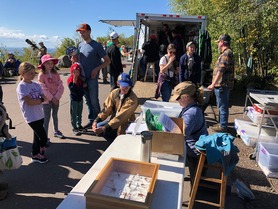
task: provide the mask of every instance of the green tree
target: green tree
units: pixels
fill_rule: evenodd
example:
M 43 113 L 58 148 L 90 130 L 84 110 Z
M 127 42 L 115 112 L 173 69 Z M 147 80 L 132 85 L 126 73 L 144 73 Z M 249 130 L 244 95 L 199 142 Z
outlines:
M 222 1 L 218 0 L 169 0 L 171 7 L 172 5 L 171 11 L 186 15 L 203 15 L 207 16 L 208 22 L 207 28 L 210 33 L 212 40 L 216 40 L 220 34 L 227 33 L 231 35 L 232 39 L 232 47 L 235 55 L 242 55 L 244 65 L 240 67 L 244 68 L 246 73 L 259 75 L 263 77 L 267 76 L 269 71 L 274 75 L 278 74 L 277 70 L 278 60 L 277 56 L 278 54 L 278 41 L 276 37 L 278 33 L 277 25 L 278 23 L 278 2 L 273 0 L 226 0 Z M 247 60 L 252 56 L 255 69 L 252 73 L 247 71 Z M 212 42 L 214 59 L 215 61 L 218 54 L 216 50 L 216 46 Z M 239 60 L 237 59 L 237 64 L 240 64 Z
M 55 53 L 55 57 L 59 57 L 66 54 L 66 49 L 70 46 L 77 46 L 77 42 L 75 42 L 79 40 L 76 40 L 76 41 L 70 38 L 64 38 L 61 43 L 56 49 Z

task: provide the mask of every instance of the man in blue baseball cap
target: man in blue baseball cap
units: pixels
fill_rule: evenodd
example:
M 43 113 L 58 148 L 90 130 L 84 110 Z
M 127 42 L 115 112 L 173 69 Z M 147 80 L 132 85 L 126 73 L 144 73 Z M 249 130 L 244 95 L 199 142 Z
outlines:
M 132 91 L 131 86 L 132 88 L 132 84 L 129 74 L 123 73 L 118 76 L 117 83 L 119 87 L 111 91 L 104 103 L 104 107 L 102 111 L 98 114 L 97 118 L 93 122 L 92 128 L 96 135 L 105 137 L 104 138 L 108 141 L 112 143 L 117 136 L 121 134 L 125 134 L 125 131 L 131 122 L 135 121 L 135 117 L 134 113 L 137 108 L 139 103 L 136 94 Z M 109 121 L 104 121 L 110 116 L 111 116 Z

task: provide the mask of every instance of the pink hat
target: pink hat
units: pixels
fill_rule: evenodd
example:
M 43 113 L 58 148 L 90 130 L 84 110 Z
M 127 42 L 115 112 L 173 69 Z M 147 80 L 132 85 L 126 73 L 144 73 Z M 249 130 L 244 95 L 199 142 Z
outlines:
M 58 62 L 58 59 L 54 58 L 51 58 L 53 57 L 49 54 L 45 54 L 47 55 L 42 56 L 41 60 L 41 64 L 37 67 L 40 69 L 41 69 L 45 62 L 49 61 L 53 61 L 53 62 L 55 66 Z

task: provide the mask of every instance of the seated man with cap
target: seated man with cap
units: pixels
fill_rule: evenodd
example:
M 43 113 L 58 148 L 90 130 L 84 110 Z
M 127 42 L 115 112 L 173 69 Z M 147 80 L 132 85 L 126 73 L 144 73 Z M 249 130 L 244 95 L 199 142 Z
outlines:
M 132 91 L 131 86 L 132 88 L 132 83 L 130 78 L 128 74 L 123 73 L 118 76 L 118 82 L 119 88 L 112 90 L 104 102 L 103 110 L 99 113 L 97 117 L 94 121 L 92 127 L 93 131 L 99 136 L 103 136 L 108 142 L 113 142 L 116 137 L 121 134 L 125 134 L 125 130 L 128 128 L 129 124 L 135 120 L 135 116 L 134 113 L 137 108 L 139 103 L 136 94 Z M 109 121 L 105 120 L 110 116 L 111 116 Z

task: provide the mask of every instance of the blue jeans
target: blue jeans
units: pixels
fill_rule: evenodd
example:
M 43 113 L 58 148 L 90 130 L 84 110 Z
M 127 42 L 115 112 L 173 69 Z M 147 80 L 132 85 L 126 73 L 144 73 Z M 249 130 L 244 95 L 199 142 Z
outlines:
M 50 119 L 51 113 L 52 111 L 52 119 L 53 123 L 54 131 L 55 132 L 59 130 L 58 127 L 58 115 L 59 105 L 55 105 L 54 103 L 50 101 L 49 104 L 43 104 L 44 116 L 44 126 L 45 130 L 48 137 L 48 132 Z
M 215 88 L 214 91 L 216 98 L 217 108 L 218 106 L 219 112 L 219 123 L 222 128 L 227 128 L 228 124 L 229 108 L 229 98 L 230 92 L 229 88 L 225 87 L 221 87 L 219 88 Z
M 115 141 L 114 140 L 117 136 L 117 129 L 112 129 L 112 131 L 106 132 L 103 134 L 103 136 L 107 141 L 111 142 Z M 97 128 L 103 126 L 104 126 L 109 123 L 107 122 L 109 121 L 104 121 L 97 123 Z
M 162 101 L 165 102 L 169 102 L 171 96 L 172 88 L 170 81 L 164 81 L 164 82 L 161 87 L 161 91 Z
M 95 118 L 96 118 L 100 111 L 99 96 L 98 75 L 96 78 L 92 79 L 86 79 L 87 87 L 88 88 L 84 89 L 85 94 L 86 104 L 88 108 L 88 118 L 90 122 L 93 122 Z
M 82 123 L 82 118 L 83 104 L 83 100 L 79 101 L 75 101 L 71 99 L 70 102 L 70 110 L 71 118 L 71 122 L 73 129 L 76 129 L 81 127 L 82 126 L 81 121 Z

